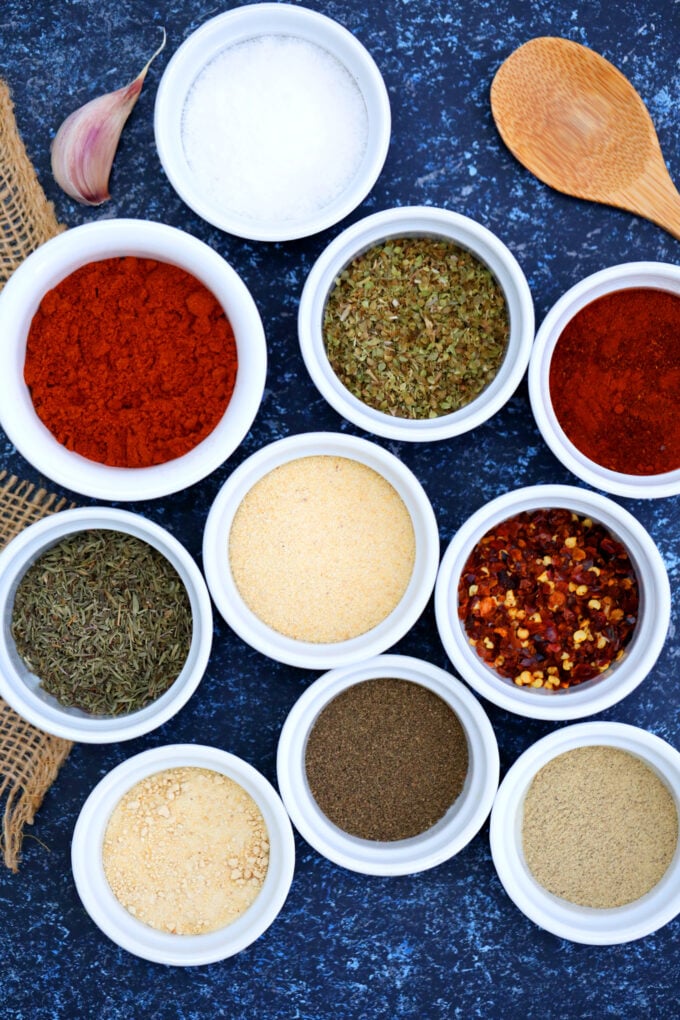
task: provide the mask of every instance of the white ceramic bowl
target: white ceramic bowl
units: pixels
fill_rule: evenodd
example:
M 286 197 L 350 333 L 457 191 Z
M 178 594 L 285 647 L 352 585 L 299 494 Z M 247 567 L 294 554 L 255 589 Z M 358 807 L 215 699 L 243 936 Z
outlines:
M 423 611 L 432 592 L 439 559 L 439 538 L 435 516 L 428 498 L 415 476 L 398 458 L 368 440 L 338 433 L 307 433 L 288 437 L 270 444 L 249 457 L 229 477 L 216 496 L 206 522 L 203 545 L 203 565 L 210 592 L 219 611 L 231 628 L 247 643 L 271 658 L 288 664 L 310 669 L 326 669 L 354 662 L 384 651 L 395 643 L 411 628 Z M 235 583 L 229 566 L 228 547 L 231 526 L 238 507 L 253 485 L 280 465 L 299 458 L 322 455 L 347 458 L 365 464 L 387 480 L 400 496 L 410 514 L 415 534 L 415 560 L 410 580 L 400 602 L 382 621 L 363 634 L 341 641 L 325 643 L 297 640 L 278 632 L 259 619 L 244 601 Z
M 173 966 L 195 966 L 222 960 L 243 950 L 265 932 L 279 914 L 286 900 L 294 873 L 295 853 L 292 828 L 280 798 L 270 783 L 251 765 L 226 751 L 198 744 L 180 744 L 157 747 L 129 758 L 106 775 L 91 792 L 78 817 L 72 840 L 72 869 L 77 890 L 87 912 L 103 933 L 127 951 L 148 960 Z M 105 875 L 102 859 L 102 845 L 111 813 L 128 790 L 143 779 L 157 772 L 177 767 L 196 767 L 223 773 L 242 787 L 257 803 L 268 829 L 270 842 L 269 868 L 261 890 L 251 907 L 230 925 L 204 935 L 175 935 L 159 931 L 138 920 L 123 907 L 112 892 Z
M 318 390 L 339 414 L 368 432 L 394 440 L 428 442 L 445 439 L 467 432 L 487 420 L 510 399 L 526 371 L 534 335 L 534 310 L 530 289 L 520 266 L 508 248 L 486 227 L 461 214 L 434 207 L 402 207 L 376 213 L 350 226 L 331 242 L 312 267 L 304 286 L 299 307 L 298 330 L 301 352 L 308 371 Z M 386 240 L 412 236 L 425 236 L 448 240 L 471 252 L 492 271 L 504 293 L 510 318 L 510 333 L 507 351 L 496 377 L 472 402 L 456 411 L 436 418 L 415 420 L 395 417 L 364 404 L 342 384 L 330 365 L 324 344 L 323 319 L 328 296 L 342 270 L 365 251 Z
M 182 545 L 165 529 L 140 515 L 115 508 L 95 507 L 64 510 L 28 526 L 6 545 L 0 554 L 0 694 L 16 712 L 38 728 L 65 739 L 86 743 L 105 743 L 132 739 L 155 729 L 176 714 L 196 690 L 206 669 L 212 645 L 212 609 L 207 587 L 195 562 Z M 15 593 L 26 570 L 48 549 L 59 541 L 77 532 L 90 529 L 104 529 L 120 531 L 135 536 L 161 552 L 174 567 L 185 586 L 190 603 L 193 620 L 192 638 L 186 662 L 173 684 L 152 703 L 136 711 L 117 716 L 94 716 L 79 709 L 65 707 L 40 687 L 39 680 L 27 667 L 19 656 L 10 630 Z
M 606 497 L 578 487 L 552 485 L 523 488 L 506 493 L 486 504 L 473 514 L 455 534 L 443 556 L 435 588 L 435 612 L 440 638 L 457 672 L 482 696 L 505 710 L 528 717 L 557 721 L 581 718 L 603 710 L 620 701 L 638 686 L 650 672 L 663 646 L 670 620 L 670 586 L 663 560 L 651 537 L 633 515 Z M 602 525 L 626 547 L 637 576 L 640 601 L 637 626 L 622 658 L 596 678 L 568 688 L 553 691 L 518 686 L 485 664 L 470 645 L 462 623 L 458 618 L 458 582 L 463 567 L 476 543 L 493 527 L 520 512 L 557 507 L 567 508 L 583 517 L 589 517 Z
M 597 745 L 614 747 L 637 756 L 657 774 L 670 790 L 680 816 L 680 754 L 664 740 L 640 728 L 615 722 L 598 721 L 570 725 L 547 735 L 528 748 L 509 769 L 498 790 L 491 814 L 490 837 L 492 855 L 498 875 L 508 895 L 522 912 L 540 927 L 562 938 L 591 945 L 611 945 L 639 939 L 661 928 L 680 912 L 680 845 L 676 850 L 670 866 L 657 885 L 642 897 L 626 905 L 609 909 L 578 906 L 550 893 L 534 878 L 525 861 L 522 846 L 523 811 L 526 794 L 537 772 L 556 756 L 584 746 Z
M 234 235 L 259 241 L 286 241 L 311 235 L 340 221 L 362 202 L 372 188 L 382 169 L 389 148 L 391 116 L 387 90 L 374 60 L 354 35 L 329 17 L 306 8 L 283 3 L 254 3 L 228 11 L 209 20 L 185 40 L 168 64 L 158 88 L 155 110 L 155 137 L 160 160 L 171 183 L 182 199 L 206 221 Z M 202 71 L 224 51 L 246 41 L 269 36 L 290 37 L 322 49 L 342 65 L 358 88 L 367 118 L 367 142 L 354 175 L 344 190 L 326 204 L 294 216 L 284 205 L 278 214 L 255 217 L 214 202 L 191 168 L 184 142 L 183 119 L 187 97 Z M 333 123 L 334 111 L 329 107 L 328 117 Z M 312 159 L 311 144 L 307 156 Z
M 653 288 L 680 294 L 680 267 L 672 264 L 652 262 L 638 262 L 618 265 L 597 272 L 580 281 L 559 298 L 550 310 L 538 329 L 530 360 L 528 375 L 529 393 L 533 413 L 542 436 L 556 457 L 577 477 L 595 488 L 616 495 L 629 498 L 649 498 L 666 497 L 680 494 L 680 469 L 661 474 L 645 476 L 626 474 L 603 467 L 583 454 L 568 438 L 557 419 L 551 403 L 549 380 L 551 359 L 560 336 L 571 319 L 582 309 L 596 299 L 612 292 L 632 287 Z
M 295 703 L 282 728 L 277 753 L 277 773 L 280 792 L 293 823 L 305 840 L 323 856 L 347 869 L 366 874 L 392 876 L 416 873 L 437 866 L 460 852 L 480 830 L 491 809 L 499 778 L 499 756 L 495 734 L 483 708 L 474 696 L 459 680 L 430 663 L 411 657 L 387 654 L 328 672 L 313 683 Z M 385 677 L 407 680 L 433 691 L 454 710 L 464 729 L 468 740 L 469 767 L 462 793 L 443 817 L 430 829 L 420 835 L 392 842 L 371 841 L 350 835 L 331 822 L 320 809 L 309 788 L 305 770 L 305 755 L 308 736 L 322 710 L 339 694 L 358 683 Z
M 0 294 L 0 318 L 3 330 L 3 342 L 0 346 L 0 424 L 19 451 L 39 472 L 75 492 L 108 501 L 138 501 L 168 495 L 198 482 L 222 464 L 245 437 L 259 409 L 266 375 L 266 345 L 261 319 L 252 297 L 237 273 L 208 245 L 178 229 L 160 223 L 128 219 L 96 221 L 67 230 L 37 248 L 13 274 Z M 169 462 L 144 468 L 111 467 L 88 459 L 62 446 L 37 416 L 23 377 L 27 335 L 34 315 L 45 293 L 81 266 L 93 261 L 124 255 L 152 258 L 183 268 L 204 283 L 222 305 L 234 331 L 239 362 L 234 392 L 224 415 L 212 433 L 188 453 Z

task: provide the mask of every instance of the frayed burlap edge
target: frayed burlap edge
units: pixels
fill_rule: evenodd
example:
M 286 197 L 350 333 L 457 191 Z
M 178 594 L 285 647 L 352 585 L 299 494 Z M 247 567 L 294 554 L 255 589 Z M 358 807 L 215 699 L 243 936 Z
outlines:
M 34 727 L 15 712 L 4 700 L 0 697 L 0 802 L 5 799 L 1 841 L 4 863 L 12 871 L 17 872 L 25 825 L 33 822 L 37 810 L 73 746 L 71 742 L 46 733 Z M 70 506 L 66 500 L 0 470 L 0 548 L 30 523 Z
M 71 743 L 38 730 L 21 717 L 0 698 L 0 801 L 5 800 L 1 841 L 4 864 L 13 871 L 17 872 L 25 825 L 33 822 L 37 810 L 72 747 Z M 65 228 L 58 223 L 53 206 L 46 199 L 17 127 L 10 91 L 6 82 L 0 79 L 0 289 L 29 254 Z M 0 548 L 29 523 L 66 506 L 65 500 L 0 471 Z
M 45 241 L 66 229 L 58 222 L 53 205 L 46 198 L 17 127 L 10 91 L 6 82 L 0 78 L 0 290 L 27 256 Z

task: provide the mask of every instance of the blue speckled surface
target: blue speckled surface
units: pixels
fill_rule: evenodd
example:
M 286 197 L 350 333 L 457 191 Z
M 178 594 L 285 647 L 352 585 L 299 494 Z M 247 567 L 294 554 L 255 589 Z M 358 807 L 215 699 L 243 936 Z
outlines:
M 165 743 L 196 740 L 218 745 L 246 758 L 273 781 L 277 736 L 287 711 L 314 676 L 270 661 L 244 645 L 217 620 L 212 661 L 197 693 L 179 715 L 153 734 L 122 746 L 76 746 L 28 832 L 19 874 L 0 871 L 0 1008 L 5 1018 L 204 1018 L 407 1018 L 584 1017 L 669 1018 L 678 1016 L 680 918 L 648 938 L 625 946 L 596 948 L 563 942 L 533 925 L 511 904 L 494 873 L 486 824 L 476 839 L 452 861 L 419 876 L 393 879 L 367 878 L 332 866 L 297 837 L 297 869 L 289 899 L 274 926 L 240 957 L 187 971 L 146 963 L 108 942 L 83 911 L 70 874 L 70 835 L 88 791 L 110 768 L 137 751 Z M 307 3 L 338 20 L 368 46 L 384 75 L 393 107 L 393 138 L 385 169 L 370 196 L 348 221 L 395 204 L 436 204 L 465 213 L 495 231 L 517 256 L 532 286 L 538 322 L 562 292 L 588 273 L 628 260 L 680 261 L 680 242 L 650 223 L 615 210 L 570 199 L 538 183 L 503 147 L 492 120 L 487 93 L 496 68 L 513 49 L 534 35 L 563 35 L 600 51 L 630 77 L 650 108 L 673 179 L 680 180 L 678 39 L 680 11 L 678 0 L 496 0 L 391 0 L 375 5 L 358 0 Z M 204 517 L 219 486 L 242 458 L 275 438 L 315 428 L 355 431 L 323 402 L 304 371 L 296 340 L 296 310 L 303 281 L 314 260 L 342 225 L 305 241 L 282 245 L 251 244 L 212 229 L 187 209 L 168 185 L 155 154 L 152 125 L 155 88 L 169 57 L 191 31 L 227 5 L 190 0 L 157 3 L 128 0 L 5 1 L 0 8 L 0 71 L 12 87 L 20 128 L 45 189 L 68 226 L 121 214 L 165 221 L 201 237 L 229 260 L 249 284 L 263 317 L 271 357 L 261 412 L 241 449 L 214 476 L 172 499 L 133 507 L 169 527 L 199 560 Z M 415 471 L 433 501 L 444 546 L 471 511 L 505 490 L 526 484 L 576 481 L 549 453 L 534 425 L 524 382 L 506 408 L 470 435 L 431 446 L 383 443 Z M 49 172 L 49 142 L 64 115 L 85 100 L 131 80 L 157 44 L 161 24 L 168 31 L 168 46 L 154 65 L 122 140 L 111 181 L 113 200 L 98 211 L 77 206 L 59 192 Z M 663 554 L 676 598 L 667 646 L 652 674 L 631 696 L 601 716 L 643 726 L 680 747 L 678 615 L 680 498 L 652 502 L 621 500 L 649 529 Z M 503 773 L 524 749 L 552 728 L 487 706 L 498 739 Z M 396 649 L 448 667 L 430 607 Z M 1 466 L 52 488 L 1 438 Z

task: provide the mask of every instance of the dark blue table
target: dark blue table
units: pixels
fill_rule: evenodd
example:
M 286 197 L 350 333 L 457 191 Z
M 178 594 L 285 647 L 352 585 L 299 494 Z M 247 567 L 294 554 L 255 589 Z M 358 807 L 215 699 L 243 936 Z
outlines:
M 274 779 L 277 736 L 288 711 L 315 675 L 274 663 L 246 646 L 217 619 L 212 658 L 202 686 L 178 716 L 144 739 L 113 746 L 75 746 L 30 829 L 18 875 L 0 870 L 0 1010 L 7 1019 L 80 1018 L 324 1018 L 579 1017 L 669 1018 L 678 1016 L 680 920 L 638 943 L 598 949 L 564 942 L 530 924 L 505 895 L 491 862 L 487 825 L 465 850 L 448 863 L 422 875 L 393 879 L 369 878 L 345 871 L 324 860 L 297 837 L 297 871 L 285 909 L 269 931 L 236 959 L 192 970 L 164 968 L 126 954 L 102 935 L 80 905 L 70 872 L 70 838 L 82 802 L 102 775 L 131 754 L 166 743 L 196 740 L 229 749 Z M 384 171 L 368 199 L 346 222 L 393 205 L 436 204 L 470 215 L 497 233 L 516 255 L 530 281 L 539 322 L 553 302 L 577 280 L 606 266 L 637 259 L 679 262 L 680 243 L 652 224 L 619 211 L 570 199 L 546 188 L 516 162 L 500 141 L 489 108 L 489 86 L 499 64 L 516 46 L 537 35 L 563 35 L 601 52 L 629 76 L 649 106 L 672 176 L 680 181 L 679 5 L 671 0 L 621 0 L 615 4 L 585 0 L 393 0 L 373 5 L 362 0 L 310 1 L 307 5 L 339 20 L 369 48 L 385 77 L 393 109 L 393 139 Z M 214 229 L 196 217 L 171 190 L 155 153 L 152 123 L 155 88 L 168 58 L 192 30 L 227 6 L 191 0 L 139 3 L 132 0 L 5 0 L 0 11 L 0 72 L 12 87 L 19 125 L 44 188 L 69 227 L 103 217 L 130 216 L 165 221 L 205 239 L 237 269 L 251 289 L 264 320 L 271 362 L 261 411 L 242 447 L 210 478 L 171 499 L 130 506 L 167 526 L 199 560 L 205 515 L 220 485 L 245 457 L 276 438 L 315 428 L 356 432 L 324 403 L 305 372 L 296 341 L 296 314 L 301 288 L 315 258 L 346 223 L 307 240 L 282 245 L 248 243 Z M 534 483 L 578 483 L 549 452 L 535 428 L 524 382 L 506 408 L 470 435 L 428 446 L 383 442 L 419 476 L 435 507 L 443 547 L 468 515 L 491 498 L 511 488 Z M 168 47 L 153 66 L 121 143 L 111 182 L 113 199 L 98 210 L 76 206 L 57 189 L 49 169 L 49 142 L 64 116 L 83 101 L 131 81 L 158 43 L 160 25 L 168 30 Z M 647 680 L 628 699 L 601 716 L 642 726 L 680 747 L 678 610 L 676 601 L 667 647 Z M 649 529 L 664 556 L 676 598 L 680 587 L 680 498 L 652 502 L 621 500 Z M 486 706 L 499 740 L 502 771 L 552 727 Z M 451 668 L 438 638 L 431 605 L 396 650 Z M 54 490 L 2 437 L 0 466 Z

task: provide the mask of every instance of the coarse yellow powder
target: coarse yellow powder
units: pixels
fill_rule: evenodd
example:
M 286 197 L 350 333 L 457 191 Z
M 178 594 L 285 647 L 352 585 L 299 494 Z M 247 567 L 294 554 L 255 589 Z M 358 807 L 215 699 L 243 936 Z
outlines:
M 209 933 L 233 922 L 251 906 L 262 888 L 269 864 L 269 840 L 266 825 L 256 802 L 237 782 L 214 770 L 187 766 L 164 770 L 140 781 L 123 796 L 110 816 L 103 844 L 103 864 L 106 877 L 115 896 L 134 917 L 155 929 L 180 935 Z
M 612 908 L 632 902 L 651 890 L 661 879 L 671 862 L 678 843 L 678 816 L 673 795 L 655 772 L 638 757 L 616 747 L 595 745 L 577 748 L 559 755 L 546 764 L 535 776 L 525 797 L 522 830 L 525 861 L 536 880 L 548 891 L 572 903 L 593 908 Z
M 412 574 L 415 558 L 415 534 L 410 514 L 396 489 L 376 471 L 360 462 L 344 457 L 320 455 L 299 458 L 281 465 L 259 480 L 244 497 L 233 519 L 229 539 L 229 560 L 234 581 L 246 604 L 260 620 L 279 633 L 294 639 L 318 643 L 345 641 L 364 633 L 383 621 L 402 599 Z

